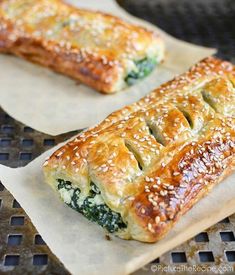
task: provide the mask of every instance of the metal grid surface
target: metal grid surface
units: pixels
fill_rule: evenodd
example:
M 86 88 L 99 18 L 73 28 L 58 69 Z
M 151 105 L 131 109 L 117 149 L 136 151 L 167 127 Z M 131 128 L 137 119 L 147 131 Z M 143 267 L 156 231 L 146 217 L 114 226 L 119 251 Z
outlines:
M 235 62 L 235 45 L 234 41 L 235 35 L 234 25 L 235 11 L 235 0 L 198 0 L 194 1 L 186 0 L 147 0 L 119 0 L 122 6 L 135 15 L 150 21 L 174 36 L 197 44 L 219 48 L 219 56 Z M 10 193 L 0 183 L 0 274 L 69 274 L 51 252 L 35 229 L 24 211 Z M 235 268 L 235 215 L 232 215 L 184 244 L 177 247 L 136 273 L 141 274 L 171 274 L 177 271 L 174 267 L 183 269 L 177 274 L 187 274 L 193 266 L 204 269 L 203 274 L 234 273 L 231 268 Z M 53 137 L 40 133 L 12 119 L 0 108 L 0 163 L 13 167 L 23 166 L 46 150 L 75 134 L 75 132 L 64 135 Z M 199 274 L 200 269 L 191 273 Z M 205 267 L 209 267 L 206 272 Z
M 129 13 L 144 19 L 156 25 L 175 37 L 192 43 L 209 47 L 214 47 L 219 50 L 218 55 L 221 58 L 235 62 L 235 11 L 235 0 L 146 0 L 117 0 Z
M 6 188 L 0 182 L 0 274 L 49 274 L 69 274 L 62 265 L 51 252 L 35 229 L 30 220 L 24 211 Z M 24 166 L 36 157 L 56 144 L 65 140 L 75 134 L 74 132 L 56 137 L 52 137 L 38 132 L 16 121 L 9 116 L 0 108 L 0 163 L 12 167 Z

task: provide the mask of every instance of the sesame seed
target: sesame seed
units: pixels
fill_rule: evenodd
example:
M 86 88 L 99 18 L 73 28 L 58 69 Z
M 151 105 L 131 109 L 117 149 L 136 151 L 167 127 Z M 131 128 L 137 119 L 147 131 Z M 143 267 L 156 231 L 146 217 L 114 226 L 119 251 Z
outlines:
M 128 199 L 129 201 L 133 201 L 135 198 L 132 196 L 131 195 Z
M 133 160 L 135 160 L 135 156 L 132 154 L 131 153 L 130 158 Z
M 102 170 L 104 172 L 106 172 L 110 169 L 108 167 L 104 167 Z
M 161 196 L 166 196 L 168 192 L 166 191 L 168 190 L 161 190 L 160 193 Z
M 146 182 L 150 182 L 150 178 L 147 176 L 146 175 L 145 180 Z
M 160 221 L 160 218 L 161 217 L 157 216 L 155 218 L 155 222 L 157 225 Z
M 153 233 L 155 232 L 151 223 L 148 223 L 148 230 Z
M 178 172 L 173 172 L 173 176 L 176 176 L 181 174 Z

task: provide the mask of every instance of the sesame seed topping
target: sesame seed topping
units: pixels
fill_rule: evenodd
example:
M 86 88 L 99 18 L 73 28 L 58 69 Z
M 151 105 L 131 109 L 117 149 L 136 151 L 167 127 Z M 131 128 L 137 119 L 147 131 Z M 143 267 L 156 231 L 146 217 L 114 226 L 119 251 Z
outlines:
M 168 190 L 161 190 L 160 193 L 161 196 L 166 196 L 168 192 L 166 191 Z
M 150 178 L 147 176 L 146 175 L 145 180 L 146 182 L 150 182 Z
M 148 230 L 153 233 L 155 233 L 155 232 L 151 223 L 148 223 Z
M 173 172 L 173 176 L 176 176 L 181 174 L 178 172 Z
M 145 212 L 145 208 L 142 207 L 141 209 L 141 213 L 144 214 L 145 214 L 146 210 Z
M 160 218 L 161 217 L 157 216 L 155 218 L 155 222 L 157 225 L 160 221 Z
M 61 150 L 59 153 L 58 152 L 56 156 L 58 157 L 62 155 L 63 153 Z

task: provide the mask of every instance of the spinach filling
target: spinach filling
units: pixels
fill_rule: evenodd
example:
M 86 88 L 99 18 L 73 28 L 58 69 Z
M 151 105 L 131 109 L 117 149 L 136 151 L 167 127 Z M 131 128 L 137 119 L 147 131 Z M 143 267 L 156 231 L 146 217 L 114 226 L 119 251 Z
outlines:
M 111 234 L 112 233 L 119 230 L 119 229 L 126 228 L 126 224 L 123 221 L 120 214 L 111 210 L 104 202 L 101 196 L 101 193 L 97 186 L 93 183 L 91 183 L 91 188 L 88 196 L 83 200 L 79 197 L 81 192 L 79 188 L 73 188 L 71 182 L 62 180 L 63 179 L 58 179 L 58 184 L 57 188 L 65 202 L 69 206 L 75 210 L 81 213 L 88 219 L 99 224 L 101 226 L 108 230 Z
M 135 61 L 135 66 L 136 64 L 137 69 L 130 72 L 125 79 L 126 83 L 130 86 L 136 83 L 136 81 L 145 77 L 149 75 L 157 65 L 157 61 L 156 58 L 144 58 L 144 59 L 137 61 Z

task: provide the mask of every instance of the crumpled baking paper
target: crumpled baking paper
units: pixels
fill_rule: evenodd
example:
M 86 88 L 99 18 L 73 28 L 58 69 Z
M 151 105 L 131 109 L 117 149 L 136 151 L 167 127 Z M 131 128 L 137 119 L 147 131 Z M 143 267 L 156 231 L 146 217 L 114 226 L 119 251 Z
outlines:
M 224 181 L 216 186 L 209 195 L 201 200 L 185 215 L 180 220 L 176 225 L 164 239 L 154 244 L 147 244 L 134 241 L 130 241 L 122 240 L 117 237 L 112 236 L 110 241 L 105 238 L 105 233 L 101 227 L 96 224 L 89 221 L 80 214 L 63 203 L 59 198 L 58 194 L 52 190 L 50 186 L 44 183 L 42 168 L 43 162 L 55 149 L 54 148 L 39 157 L 23 168 L 12 169 L 1 165 L 0 167 L 1 181 L 21 205 L 51 250 L 72 274 L 93 275 L 123 275 L 131 273 L 158 257 L 167 251 L 175 247 L 224 218 L 235 212 L 235 173 Z
M 80 129 L 91 126 L 102 120 L 110 113 L 126 105 L 136 101 L 164 82 L 170 79 L 177 74 L 186 70 L 192 65 L 203 58 L 213 54 L 215 50 L 197 46 L 175 39 L 151 24 L 130 15 L 117 5 L 114 0 L 70 0 L 69 2 L 79 7 L 87 8 L 104 11 L 119 16 L 124 19 L 135 24 L 142 25 L 150 29 L 157 30 L 162 36 L 165 41 L 167 49 L 167 54 L 165 63 L 161 65 L 148 77 L 141 81 L 137 84 L 123 91 L 113 95 L 103 95 L 84 85 L 78 84 L 73 80 L 61 75 L 55 73 L 50 70 L 9 55 L 0 55 L 0 103 L 2 108 L 15 119 L 39 131 L 52 135 L 56 135 L 70 131 Z

